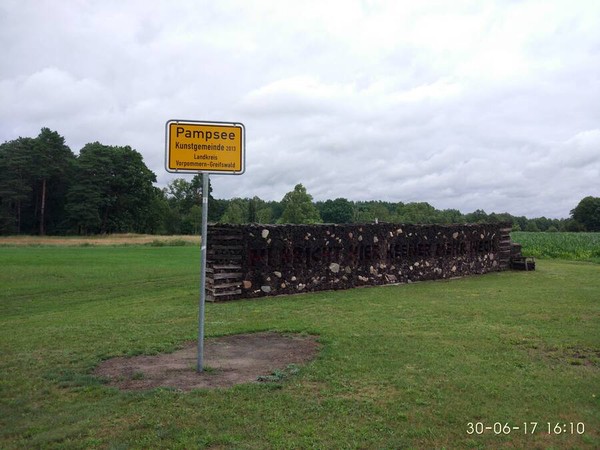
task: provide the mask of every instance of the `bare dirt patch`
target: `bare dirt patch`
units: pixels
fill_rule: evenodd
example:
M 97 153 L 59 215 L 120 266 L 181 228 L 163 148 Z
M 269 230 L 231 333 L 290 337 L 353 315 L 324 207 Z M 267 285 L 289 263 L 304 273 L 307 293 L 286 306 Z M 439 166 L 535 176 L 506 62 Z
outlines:
M 109 379 L 109 384 L 124 390 L 142 390 L 160 387 L 169 387 L 185 391 L 200 388 L 209 388 L 230 387 L 237 384 L 257 382 L 266 379 L 274 373 L 285 371 L 291 365 L 305 364 L 316 356 L 320 346 L 316 340 L 316 336 L 283 334 L 268 332 L 263 332 L 206 339 L 204 347 L 204 372 L 196 373 L 197 355 L 197 342 L 188 343 L 183 349 L 171 353 L 148 356 L 119 357 L 104 361 L 95 370 L 94 375 Z

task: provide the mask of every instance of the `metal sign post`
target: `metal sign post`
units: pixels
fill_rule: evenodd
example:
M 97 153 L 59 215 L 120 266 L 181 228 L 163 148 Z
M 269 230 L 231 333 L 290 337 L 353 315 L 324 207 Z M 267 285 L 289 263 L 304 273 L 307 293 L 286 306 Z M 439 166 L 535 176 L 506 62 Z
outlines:
M 165 167 L 168 172 L 175 173 L 202 173 L 202 223 L 200 253 L 200 281 L 197 372 L 203 372 L 204 362 L 204 328 L 206 289 L 207 235 L 209 188 L 209 174 L 214 173 L 218 174 L 241 175 L 245 170 L 245 128 L 243 124 L 237 123 L 179 120 L 169 120 L 166 124 L 166 137 L 165 144 L 166 150 Z
M 203 372 L 204 350 L 204 325 L 205 309 L 206 287 L 206 271 L 207 249 L 207 222 L 209 191 L 209 174 L 202 174 L 203 185 L 202 188 L 202 217 L 200 255 L 200 268 L 201 266 L 200 281 L 199 312 L 198 344 L 197 372 Z

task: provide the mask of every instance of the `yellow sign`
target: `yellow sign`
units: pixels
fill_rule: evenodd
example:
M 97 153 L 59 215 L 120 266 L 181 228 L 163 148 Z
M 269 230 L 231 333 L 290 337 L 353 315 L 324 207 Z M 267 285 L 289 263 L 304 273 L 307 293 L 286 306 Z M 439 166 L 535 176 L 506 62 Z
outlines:
M 244 125 L 240 123 L 208 122 L 176 120 L 171 120 L 166 123 L 166 171 L 171 172 L 193 173 L 200 172 L 208 173 L 241 174 L 245 171 L 245 132 Z

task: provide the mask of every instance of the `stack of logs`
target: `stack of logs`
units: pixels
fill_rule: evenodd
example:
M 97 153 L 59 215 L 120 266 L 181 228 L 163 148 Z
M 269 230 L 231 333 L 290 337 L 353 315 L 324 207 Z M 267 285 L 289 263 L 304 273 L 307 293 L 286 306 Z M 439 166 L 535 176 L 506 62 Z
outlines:
M 514 270 L 521 270 L 530 271 L 535 270 L 536 263 L 535 262 L 535 258 L 527 256 L 522 256 L 522 245 L 518 243 L 514 242 L 510 242 L 510 268 Z
M 207 288 L 207 300 L 216 301 L 323 290 L 352 288 L 358 286 L 406 283 L 423 280 L 444 279 L 507 269 L 510 264 L 510 224 L 438 225 L 408 225 L 383 223 L 358 225 L 210 225 L 208 231 Z

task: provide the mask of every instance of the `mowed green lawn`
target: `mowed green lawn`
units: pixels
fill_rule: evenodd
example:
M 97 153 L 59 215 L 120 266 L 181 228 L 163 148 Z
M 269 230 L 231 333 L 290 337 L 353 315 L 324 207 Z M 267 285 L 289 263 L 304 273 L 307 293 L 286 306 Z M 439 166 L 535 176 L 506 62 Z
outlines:
M 317 359 L 280 383 L 248 384 L 229 389 L 182 392 L 164 388 L 141 392 L 120 392 L 90 374 L 99 361 L 115 356 L 171 351 L 197 336 L 199 248 L 195 247 L 48 247 L 0 248 L 0 448 L 302 448 L 501 448 L 599 448 L 600 440 L 600 264 L 539 259 L 536 272 L 504 272 L 455 280 L 330 292 L 206 305 L 206 334 L 210 336 L 267 330 L 318 334 L 323 347 Z

